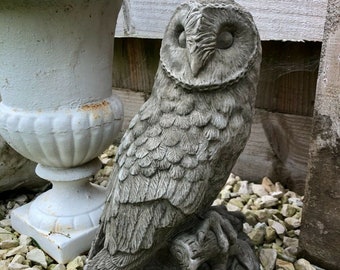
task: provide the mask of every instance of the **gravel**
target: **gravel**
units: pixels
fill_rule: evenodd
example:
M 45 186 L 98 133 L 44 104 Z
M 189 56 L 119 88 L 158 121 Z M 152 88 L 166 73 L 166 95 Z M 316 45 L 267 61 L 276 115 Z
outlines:
M 242 211 L 247 219 L 244 225 L 244 230 L 255 245 L 255 249 L 261 263 L 262 269 L 267 270 L 281 269 L 288 270 L 323 270 L 311 264 L 305 259 L 297 257 L 303 201 L 303 197 L 286 189 L 279 182 L 273 183 L 269 178 L 264 177 L 261 184 L 252 183 L 232 174 L 231 174 L 222 190 L 215 201 L 214 205 L 224 204 L 229 211 Z M 39 195 L 30 193 L 12 194 L 3 194 L 0 203 L 0 270 L 40 270 L 44 269 L 53 270 L 82 270 L 86 260 L 86 255 L 79 256 L 65 265 L 56 262 L 42 250 L 34 240 L 25 235 L 21 235 L 11 228 L 10 217 L 11 210 L 27 203 Z M 106 186 L 114 164 L 113 158 L 116 152 L 116 147 L 111 145 L 100 158 L 103 164 L 102 168 L 91 181 L 102 186 Z

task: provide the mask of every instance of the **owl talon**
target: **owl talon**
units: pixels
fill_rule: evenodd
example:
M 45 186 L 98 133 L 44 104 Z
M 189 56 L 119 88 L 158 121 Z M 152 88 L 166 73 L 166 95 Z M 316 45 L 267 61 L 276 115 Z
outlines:
M 209 218 L 210 219 L 205 219 L 199 229 L 197 233 L 197 241 L 198 241 L 201 246 L 206 237 L 210 229 L 213 225 L 211 223 L 211 219 Z
M 202 243 L 204 240 L 206 236 L 206 233 L 202 231 L 199 231 L 197 237 L 197 241 L 198 239 L 199 244 L 203 244 Z
M 237 233 L 228 219 L 222 217 L 217 211 L 211 210 L 206 213 L 204 217 L 205 218 L 197 234 L 197 239 L 200 244 L 202 244 L 210 230 L 215 236 L 218 244 L 223 252 L 227 252 L 231 243 L 235 243 L 237 237 Z

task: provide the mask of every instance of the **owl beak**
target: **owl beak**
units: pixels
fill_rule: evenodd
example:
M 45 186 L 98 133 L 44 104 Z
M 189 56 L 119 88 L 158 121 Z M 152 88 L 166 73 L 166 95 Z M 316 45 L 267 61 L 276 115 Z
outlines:
M 197 76 L 199 73 L 203 65 L 203 63 L 201 59 L 200 59 L 198 55 L 193 55 L 190 59 L 190 66 L 192 73 L 194 77 L 198 77 Z

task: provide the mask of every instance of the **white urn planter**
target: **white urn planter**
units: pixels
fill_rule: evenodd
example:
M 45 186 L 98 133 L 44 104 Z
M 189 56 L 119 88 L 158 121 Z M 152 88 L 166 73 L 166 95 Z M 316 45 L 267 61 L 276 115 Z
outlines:
M 29 0 L 25 1 L 13 0 L 2 0 L 0 4 L 0 88 L 2 101 L 0 105 L 0 132 L 3 137 L 14 149 L 27 158 L 39 163 L 35 172 L 41 177 L 53 183 L 53 188 L 42 194 L 31 203 L 12 211 L 11 218 L 14 229 L 35 239 L 44 250 L 60 263 L 65 263 L 88 249 L 95 234 L 106 196 L 103 188 L 90 184 L 88 180 L 89 176 L 94 175 L 101 166 L 97 157 L 111 144 L 120 131 L 123 117 L 123 109 L 120 100 L 112 94 L 112 64 L 113 42 L 116 21 L 122 0 Z

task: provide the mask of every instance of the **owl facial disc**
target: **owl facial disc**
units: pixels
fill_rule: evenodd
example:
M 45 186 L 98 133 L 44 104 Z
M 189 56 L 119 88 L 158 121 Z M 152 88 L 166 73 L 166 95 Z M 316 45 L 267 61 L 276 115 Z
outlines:
M 224 86 L 229 86 L 239 81 L 252 66 L 260 52 L 260 41 L 257 29 L 250 14 L 241 7 L 235 3 L 230 3 L 214 1 L 208 2 L 203 5 L 198 2 L 190 2 L 190 4 L 183 4 L 177 9 L 168 26 L 162 44 L 160 55 L 160 59 L 162 68 L 175 83 L 188 91 L 194 87 L 196 91 L 205 91 L 219 89 Z

